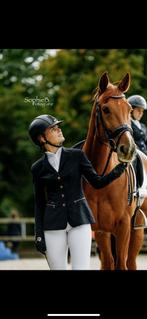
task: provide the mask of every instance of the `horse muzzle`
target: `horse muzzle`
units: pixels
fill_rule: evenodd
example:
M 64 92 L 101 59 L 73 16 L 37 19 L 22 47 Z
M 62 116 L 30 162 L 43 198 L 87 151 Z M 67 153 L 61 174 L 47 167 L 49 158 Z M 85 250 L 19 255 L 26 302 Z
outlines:
M 121 162 L 130 162 L 135 158 L 136 152 L 136 146 L 134 142 L 132 142 L 131 145 L 128 145 L 122 144 L 117 147 L 117 152 L 118 160 Z

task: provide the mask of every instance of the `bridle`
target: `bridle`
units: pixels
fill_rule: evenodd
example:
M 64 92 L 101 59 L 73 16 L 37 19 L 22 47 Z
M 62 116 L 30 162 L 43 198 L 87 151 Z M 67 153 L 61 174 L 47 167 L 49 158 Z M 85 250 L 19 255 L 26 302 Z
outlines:
M 131 127 L 126 124 L 122 125 L 118 127 L 114 130 L 113 131 L 107 128 L 104 122 L 100 105 L 99 101 L 96 101 L 96 132 L 98 131 L 98 127 L 99 123 L 101 123 L 104 130 L 104 132 L 106 139 L 108 142 L 110 146 L 110 150 L 109 154 L 108 159 L 103 172 L 102 174 L 103 176 L 106 170 L 110 159 L 113 151 L 116 152 L 118 147 L 121 136 L 127 131 L 131 133 L 132 136 L 133 132 L 133 131 Z M 116 96 L 109 96 L 107 99 L 111 98 L 116 99 L 121 99 L 125 97 L 124 93 L 120 95 Z M 117 137 L 117 143 L 115 140 Z

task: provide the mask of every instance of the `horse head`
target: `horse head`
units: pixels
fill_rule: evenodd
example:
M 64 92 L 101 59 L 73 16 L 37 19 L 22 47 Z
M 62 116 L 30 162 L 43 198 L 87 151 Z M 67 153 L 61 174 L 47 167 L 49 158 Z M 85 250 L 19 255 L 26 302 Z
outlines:
M 94 97 L 94 101 L 96 118 L 96 131 L 100 138 L 104 141 L 109 144 L 112 149 L 117 152 L 118 160 L 121 162 L 130 162 L 135 154 L 136 147 L 132 136 L 131 119 L 131 115 L 132 107 L 127 101 L 125 97 L 124 93 L 128 91 L 130 84 L 130 75 L 128 72 L 121 81 L 116 85 L 110 83 L 109 78 L 107 73 L 105 72 L 100 79 L 98 88 Z

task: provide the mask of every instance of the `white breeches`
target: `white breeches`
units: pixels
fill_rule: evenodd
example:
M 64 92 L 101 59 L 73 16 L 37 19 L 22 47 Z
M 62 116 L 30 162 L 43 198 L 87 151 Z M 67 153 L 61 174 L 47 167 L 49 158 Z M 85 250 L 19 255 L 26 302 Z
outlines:
M 91 240 L 92 239 L 91 228 L 91 224 L 86 224 L 75 227 L 72 227 L 68 224 L 65 230 L 52 230 L 44 231 L 46 246 L 47 250 L 46 255 L 50 269 L 53 270 L 67 270 L 67 259 L 68 247 L 69 249 L 71 258 L 71 262 L 72 270 L 88 270 L 90 267 Z

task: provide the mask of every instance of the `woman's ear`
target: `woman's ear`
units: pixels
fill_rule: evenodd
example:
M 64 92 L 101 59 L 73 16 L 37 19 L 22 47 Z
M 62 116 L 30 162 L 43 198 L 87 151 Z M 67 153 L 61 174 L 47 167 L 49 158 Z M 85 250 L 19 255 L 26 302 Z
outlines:
M 45 139 L 43 135 L 39 135 L 38 137 L 38 141 L 41 143 L 44 143 L 45 141 Z

